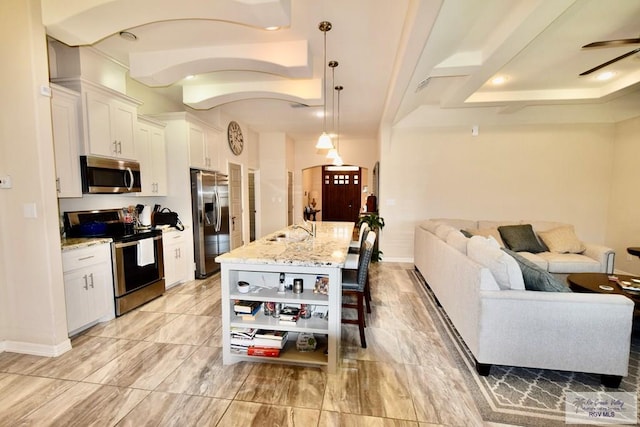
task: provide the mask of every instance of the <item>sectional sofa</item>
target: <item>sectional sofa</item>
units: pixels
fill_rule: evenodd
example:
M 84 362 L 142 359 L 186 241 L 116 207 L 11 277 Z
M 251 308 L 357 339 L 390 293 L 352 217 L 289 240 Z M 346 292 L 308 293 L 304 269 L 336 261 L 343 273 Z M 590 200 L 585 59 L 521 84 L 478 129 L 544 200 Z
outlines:
M 574 293 L 554 279 L 550 273 L 613 272 L 613 251 L 606 247 L 582 242 L 569 253 L 551 252 L 538 237 L 548 231 L 551 235 L 568 224 L 540 221 L 484 221 L 449 219 L 426 220 L 415 227 L 414 263 L 475 358 L 478 374 L 489 375 L 492 364 L 601 374 L 604 385 L 617 388 L 623 376 L 627 376 L 634 305 L 631 300 L 621 295 Z M 544 250 L 536 253 L 524 251 L 514 252 L 503 250 L 494 230 L 511 230 L 514 225 L 516 230 L 531 228 Z M 532 273 L 543 282 L 555 282 L 555 291 L 529 290 L 524 283 L 523 268 L 529 281 Z M 555 245 L 552 238 L 547 243 Z

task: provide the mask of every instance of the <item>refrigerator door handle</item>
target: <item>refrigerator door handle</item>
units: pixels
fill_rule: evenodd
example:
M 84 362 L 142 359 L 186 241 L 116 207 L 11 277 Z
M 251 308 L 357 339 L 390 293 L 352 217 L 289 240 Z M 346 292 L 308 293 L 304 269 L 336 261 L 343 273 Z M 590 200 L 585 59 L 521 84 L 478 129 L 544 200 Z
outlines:
M 216 231 L 219 232 L 221 227 L 221 210 L 219 194 L 217 190 L 217 188 L 215 192 L 214 191 L 215 199 L 216 220 Z

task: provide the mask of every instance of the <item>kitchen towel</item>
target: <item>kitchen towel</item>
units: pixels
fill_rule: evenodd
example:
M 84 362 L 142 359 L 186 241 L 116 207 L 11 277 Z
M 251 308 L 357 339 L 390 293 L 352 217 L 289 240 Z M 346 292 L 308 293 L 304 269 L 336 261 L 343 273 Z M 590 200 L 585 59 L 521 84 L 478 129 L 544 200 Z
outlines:
M 154 238 L 149 238 L 138 241 L 137 246 L 137 260 L 138 266 L 144 266 L 155 263 L 154 242 Z

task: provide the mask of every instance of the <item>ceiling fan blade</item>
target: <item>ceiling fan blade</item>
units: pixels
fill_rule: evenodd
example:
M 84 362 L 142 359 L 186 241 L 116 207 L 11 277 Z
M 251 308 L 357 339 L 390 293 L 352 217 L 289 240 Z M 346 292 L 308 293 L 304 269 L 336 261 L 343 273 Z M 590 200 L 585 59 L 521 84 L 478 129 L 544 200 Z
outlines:
M 640 48 L 638 48 L 626 53 L 606 62 L 599 65 L 593 68 L 579 74 L 579 76 L 584 76 L 592 73 L 614 63 L 634 54 L 640 52 Z
M 582 48 L 606 47 L 621 46 L 621 45 L 636 44 L 640 43 L 640 38 L 632 38 L 628 39 L 621 39 L 615 40 L 601 41 L 590 43 L 586 45 L 582 46 Z

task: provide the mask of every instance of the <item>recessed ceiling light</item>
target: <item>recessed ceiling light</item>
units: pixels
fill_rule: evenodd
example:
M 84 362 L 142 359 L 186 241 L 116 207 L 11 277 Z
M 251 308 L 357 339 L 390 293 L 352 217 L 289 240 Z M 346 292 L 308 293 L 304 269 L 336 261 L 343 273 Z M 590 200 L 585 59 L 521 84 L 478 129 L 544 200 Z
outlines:
M 602 81 L 608 80 L 614 77 L 615 76 L 615 72 L 610 71 L 606 71 L 597 75 L 596 78 L 597 80 Z
M 186 80 L 190 80 L 196 77 L 194 76 L 196 75 L 188 75 L 183 78 Z
M 319 111 L 315 113 L 316 117 L 321 118 L 325 117 L 324 116 L 324 112 L 323 111 Z
M 131 41 L 135 41 L 137 40 L 137 36 L 134 34 L 130 32 L 126 31 L 122 31 L 120 32 L 119 33 L 120 37 L 126 40 Z
M 507 77 L 503 76 L 497 76 L 492 79 L 491 80 L 491 84 L 496 85 L 501 85 L 507 82 Z
M 280 27 L 278 26 L 268 26 L 270 27 L 265 27 L 265 30 L 270 31 L 276 31 L 280 29 Z

